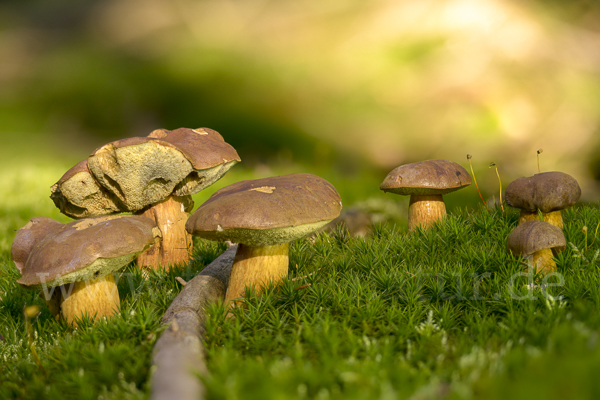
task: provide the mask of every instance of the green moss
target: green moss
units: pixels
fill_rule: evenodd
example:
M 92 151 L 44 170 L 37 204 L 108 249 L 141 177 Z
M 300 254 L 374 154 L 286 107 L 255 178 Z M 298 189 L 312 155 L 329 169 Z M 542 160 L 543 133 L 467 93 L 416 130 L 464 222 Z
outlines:
M 505 214 L 499 208 L 455 209 L 444 222 L 427 231 L 417 230 L 413 235 L 395 224 L 377 225 L 368 239 L 352 238 L 343 229 L 292 243 L 290 250 L 290 277 L 280 285 L 268 289 L 260 298 L 248 292 L 247 307 L 234 309 L 234 319 L 226 319 L 222 303 L 210 306 L 206 331 L 207 359 L 211 375 L 203 378 L 209 399 L 250 398 L 443 398 L 524 398 L 534 393 L 548 394 L 549 398 L 591 398 L 598 392 L 594 372 L 600 364 L 598 345 L 600 292 L 599 241 L 591 242 L 600 214 L 598 207 L 581 205 L 564 212 L 565 235 L 570 245 L 556 258 L 559 275 L 548 279 L 544 292 L 537 286 L 527 287 L 529 277 L 521 275 L 523 264 L 504 249 L 507 235 L 516 225 L 519 213 L 509 208 Z M 116 318 L 94 324 L 83 320 L 77 330 L 53 319 L 38 294 L 21 289 L 15 282 L 19 275 L 8 255 L 14 231 L 36 213 L 54 213 L 52 205 L 31 204 L 6 197 L 0 227 L 0 333 L 0 398 L 138 398 L 149 396 L 150 360 L 154 343 L 161 333 L 160 318 L 180 289 L 175 276 L 188 280 L 224 250 L 224 245 L 196 239 L 193 262 L 169 272 L 155 271 L 146 279 L 131 266 L 116 276 L 123 309 Z M 36 349 L 46 374 L 40 370 L 30 354 L 22 313 L 24 305 L 39 304 L 42 314 L 33 319 Z M 587 225 L 588 236 L 581 231 Z

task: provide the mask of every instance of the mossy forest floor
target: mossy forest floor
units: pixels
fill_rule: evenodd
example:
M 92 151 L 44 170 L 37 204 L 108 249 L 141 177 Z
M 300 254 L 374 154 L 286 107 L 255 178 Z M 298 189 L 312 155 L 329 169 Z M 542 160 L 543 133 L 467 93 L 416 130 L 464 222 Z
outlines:
M 597 205 L 582 206 L 563 212 L 568 248 L 557 257 L 557 274 L 545 278 L 523 274 L 524 264 L 505 250 L 506 238 L 518 221 L 515 210 L 456 209 L 443 224 L 411 234 L 393 224 L 376 225 L 370 238 L 352 238 L 342 229 L 296 242 L 291 246 L 289 279 L 258 297 L 249 294 L 246 307 L 235 309 L 235 318 L 226 318 L 222 303 L 210 307 L 206 342 L 209 377 L 203 377 L 209 399 L 292 399 L 296 398 L 395 399 L 571 399 L 600 398 L 600 349 L 598 345 L 600 324 L 600 238 L 593 240 L 600 215 Z M 150 358 L 153 345 L 161 333 L 160 318 L 181 287 L 175 278 L 189 279 L 223 251 L 225 246 L 197 240 L 194 261 L 187 267 L 166 272 L 158 271 L 145 280 L 132 266 L 118 276 L 123 309 L 115 319 L 94 324 L 83 322 L 77 330 L 54 320 L 36 293 L 22 289 L 15 282 L 19 275 L 10 258 L 10 239 L 0 240 L 0 398 L 124 399 L 149 397 Z M 33 358 L 23 315 L 25 305 L 39 304 L 41 313 L 32 319 L 33 342 L 41 365 Z

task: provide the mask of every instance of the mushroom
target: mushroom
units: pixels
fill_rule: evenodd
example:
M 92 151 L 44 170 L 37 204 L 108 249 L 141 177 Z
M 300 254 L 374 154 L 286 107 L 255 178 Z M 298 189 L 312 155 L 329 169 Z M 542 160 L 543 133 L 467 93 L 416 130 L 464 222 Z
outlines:
M 576 180 L 566 173 L 554 171 L 536 174 L 531 177 L 522 177 L 515 180 L 508 185 L 505 193 L 506 203 L 515 208 L 521 209 L 519 219 L 519 223 L 538 219 L 538 210 L 542 212 L 544 221 L 563 229 L 563 221 L 561 211 L 575 204 L 579 199 L 581 195 L 581 190 Z
M 530 220 L 520 224 L 508 235 L 507 246 L 508 250 L 514 255 L 519 256 L 526 257 L 528 266 L 533 268 L 535 271 L 546 273 L 555 272 L 556 268 L 555 262 L 553 258 L 553 254 L 558 254 L 566 248 L 566 240 L 561 229 L 556 226 L 544 221 L 534 220 Z
M 457 163 L 446 160 L 429 160 L 400 166 L 390 172 L 386 177 L 380 187 L 382 191 L 403 195 L 410 195 L 408 222 L 409 231 L 413 231 L 419 226 L 427 227 L 432 224 L 445 218 L 446 212 L 443 195 L 463 188 L 471 184 L 471 177 L 465 169 Z
M 216 241 L 230 241 L 239 244 L 232 270 L 225 299 L 226 303 L 243 296 L 246 286 L 254 287 L 258 292 L 269 282 L 279 282 L 287 275 L 289 260 L 288 256 L 289 242 L 303 237 L 317 230 L 338 216 L 342 207 L 341 199 L 337 191 L 329 182 L 313 174 L 299 173 L 289 175 L 237 182 L 217 191 L 191 215 L 186 225 L 187 231 L 193 235 Z
M 34 289 L 42 288 L 50 310 L 57 318 L 61 316 L 71 324 L 76 324 L 75 320 L 86 314 L 97 319 L 104 316 L 108 317 L 118 312 L 120 301 L 117 288 L 112 274 L 132 261 L 136 256 L 159 240 L 159 232 L 152 220 L 142 216 L 122 215 L 124 216 L 102 216 L 75 221 L 64 225 L 49 218 L 35 218 L 18 231 L 12 246 L 11 253 L 14 261 L 22 276 L 17 282 L 27 288 Z M 47 288 L 54 288 L 50 293 Z
M 188 261 L 191 254 L 192 239 L 185 231 L 185 223 L 193 206 L 192 195 L 209 186 L 222 177 L 240 159 L 234 148 L 225 142 L 219 132 L 206 128 L 193 129 L 182 128 L 171 131 L 161 129 L 153 131 L 148 137 L 134 137 L 109 143 L 94 151 L 90 157 L 69 170 L 52 188 L 51 198 L 63 213 L 75 218 L 125 212 L 141 214 L 155 221 L 161 232 L 163 240 L 138 258 L 138 263 L 141 267 L 161 265 L 165 266 Z

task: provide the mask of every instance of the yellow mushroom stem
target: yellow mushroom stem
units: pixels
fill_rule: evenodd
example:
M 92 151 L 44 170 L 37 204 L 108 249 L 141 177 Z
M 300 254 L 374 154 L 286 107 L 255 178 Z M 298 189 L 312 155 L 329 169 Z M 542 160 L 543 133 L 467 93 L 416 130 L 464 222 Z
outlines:
M 235 300 L 244 296 L 246 287 L 252 287 L 258 295 L 267 284 L 279 282 L 287 276 L 288 272 L 289 258 L 288 254 L 289 248 L 289 243 L 278 245 L 255 247 L 239 244 L 234 262 L 232 266 L 229 282 L 225 298 L 225 302 L 231 306 L 235 306 Z
M 543 220 L 563 230 L 563 221 L 561 211 L 558 211 L 554 211 L 547 213 L 543 213 Z M 520 210 L 519 223 L 520 224 L 527 221 L 535 220 L 539 220 L 539 216 L 537 212 L 531 212 L 524 210 Z
M 76 320 L 86 315 L 95 320 L 105 317 L 110 317 L 118 313 L 120 306 L 120 300 L 117 287 L 112 273 L 104 276 L 81 281 L 56 287 L 50 299 L 45 299 L 52 314 L 64 318 L 69 324 L 77 326 Z
M 160 266 L 169 269 L 171 265 L 182 264 L 187 264 L 191 256 L 193 242 L 192 237 L 185 229 L 185 225 L 189 214 L 188 210 L 194 207 L 190 196 L 172 196 L 144 211 L 141 215 L 150 219 L 155 222 L 161 233 L 162 239 L 137 257 L 137 266 L 142 269 L 147 268 L 156 268 Z
M 445 205 L 441 194 L 435 195 L 411 195 L 409 207 L 408 226 L 409 231 L 414 231 L 418 226 L 427 227 L 438 221 L 441 221 L 447 215 Z
M 528 262 L 528 266 L 532 267 L 535 273 L 541 273 L 546 274 L 556 272 L 556 264 L 554 260 L 553 254 L 551 249 L 546 249 L 535 252 L 527 257 Z

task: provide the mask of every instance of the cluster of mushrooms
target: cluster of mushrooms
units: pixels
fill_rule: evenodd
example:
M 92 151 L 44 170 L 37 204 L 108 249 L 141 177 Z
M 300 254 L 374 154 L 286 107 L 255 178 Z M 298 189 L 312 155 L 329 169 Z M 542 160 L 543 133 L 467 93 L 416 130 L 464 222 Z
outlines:
M 519 224 L 510 234 L 507 240 L 507 248 L 513 254 L 526 259 L 527 268 L 537 273 L 545 274 L 555 272 L 556 268 L 554 257 L 566 248 L 566 240 L 563 233 L 563 223 L 561 211 L 575 204 L 581 196 L 581 190 L 576 180 L 566 173 L 553 171 L 541 173 L 528 177 L 519 178 L 509 184 L 506 190 L 506 203 L 512 207 L 520 209 Z M 414 231 L 418 226 L 427 227 L 444 218 L 446 213 L 442 195 L 471 185 L 471 177 L 465 169 L 456 163 L 446 160 L 430 160 L 401 166 L 389 173 L 381 185 L 381 190 L 402 195 L 410 195 L 408 223 L 409 230 Z
M 11 255 L 22 276 L 17 282 L 26 288 L 39 290 L 53 315 L 75 325 L 84 316 L 96 319 L 117 314 L 121 303 L 113 274 L 135 259 L 139 268 L 166 267 L 189 262 L 192 250 L 192 235 L 214 240 L 239 243 L 226 296 L 228 301 L 241 297 L 247 285 L 259 290 L 265 284 L 283 279 L 288 273 L 288 243 L 319 229 L 337 217 L 342 209 L 341 197 L 331 184 L 318 176 L 302 173 L 238 182 L 216 192 L 189 217 L 193 204 L 191 196 L 217 181 L 240 159 L 234 148 L 225 142 L 220 133 L 207 128 L 193 129 L 181 128 L 172 131 L 156 130 L 146 137 L 134 137 L 106 144 L 66 172 L 51 189 L 51 198 L 62 213 L 78 220 L 65 225 L 46 217 L 34 218 L 18 231 L 12 246 Z
M 333 185 L 318 176 L 302 173 L 238 182 L 220 189 L 190 215 L 194 205 L 191 196 L 216 182 L 240 159 L 234 148 L 216 131 L 206 128 L 193 129 L 182 128 L 171 131 L 158 129 L 146 137 L 135 137 L 108 143 L 66 172 L 51 189 L 51 198 L 62 213 L 77 220 L 64 224 L 43 216 L 34 218 L 18 231 L 10 253 L 22 276 L 17 282 L 26 288 L 39 290 L 53 315 L 75 325 L 84 316 L 97 319 L 119 313 L 120 301 L 113 273 L 135 260 L 139 268 L 165 267 L 190 262 L 193 235 L 210 240 L 238 243 L 225 300 L 231 307 L 243 296 L 246 287 L 252 287 L 258 292 L 268 283 L 281 281 L 288 274 L 288 243 L 317 231 L 340 215 L 342 204 L 340 196 Z M 516 180 L 506 190 L 507 204 L 522 209 L 520 223 L 508 238 L 508 248 L 515 254 L 529 258 L 529 263 L 544 271 L 553 271 L 552 255 L 566 247 L 559 211 L 577 202 L 581 193 L 577 182 L 569 175 L 558 172 L 550 172 Z M 426 228 L 445 217 L 446 211 L 442 195 L 471 185 L 471 177 L 463 167 L 448 160 L 430 160 L 398 167 L 390 172 L 381 185 L 383 191 L 410 196 L 408 224 L 410 232 L 420 227 Z

